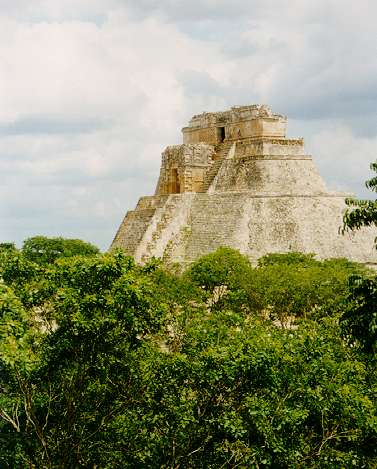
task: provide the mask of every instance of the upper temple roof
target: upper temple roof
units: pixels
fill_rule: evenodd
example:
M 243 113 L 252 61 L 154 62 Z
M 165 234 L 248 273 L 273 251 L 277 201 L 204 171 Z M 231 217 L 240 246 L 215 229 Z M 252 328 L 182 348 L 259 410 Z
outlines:
M 286 117 L 280 114 L 273 113 L 270 107 L 266 105 L 249 105 L 245 106 L 234 106 L 228 110 L 220 112 L 205 112 L 193 116 L 189 122 L 188 128 L 209 127 L 218 125 L 252 120 L 260 118 L 269 118 L 282 120 L 286 121 Z

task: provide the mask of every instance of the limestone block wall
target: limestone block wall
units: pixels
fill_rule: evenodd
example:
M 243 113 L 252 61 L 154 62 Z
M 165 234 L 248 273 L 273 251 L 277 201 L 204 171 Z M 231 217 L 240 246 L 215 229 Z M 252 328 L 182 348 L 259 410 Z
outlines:
M 250 196 L 259 194 L 278 195 L 315 195 L 328 193 L 324 182 L 319 174 L 310 157 L 301 156 L 294 158 L 274 157 L 254 158 L 250 157 L 229 159 L 223 162 L 215 181 L 212 190 L 216 192 L 241 191 L 245 191 L 249 192 Z
M 145 232 L 155 212 L 155 209 L 138 209 L 140 210 L 128 211 L 112 243 L 112 249 L 116 248 L 120 248 L 130 255 L 134 255 L 135 252 L 140 243 Z
M 377 254 L 373 244 L 373 240 L 376 234 L 374 229 L 364 229 L 360 232 L 340 234 L 339 229 L 342 225 L 342 215 L 346 207 L 343 197 L 325 195 L 316 197 L 311 196 L 262 197 L 249 198 L 245 201 L 243 216 L 239 223 L 236 237 L 239 249 L 247 255 L 254 263 L 261 256 L 270 252 L 285 252 L 298 251 L 308 253 L 315 253 L 320 259 L 343 257 L 351 260 L 368 264 L 377 264 Z
M 229 124 L 226 127 L 226 133 L 228 138 L 234 140 L 246 138 L 265 137 L 269 137 L 284 138 L 286 133 L 286 120 L 282 118 L 265 117 L 267 118 L 259 118 L 248 121 L 241 121 Z
M 303 156 L 305 153 L 303 139 L 263 138 L 256 139 L 247 139 L 236 142 L 236 146 L 235 157 L 256 156 Z
M 343 257 L 371 265 L 377 265 L 377 253 L 372 245 L 376 232 L 371 228 L 354 233 L 349 233 L 343 236 L 339 232 L 339 228 L 342 224 L 342 214 L 346 206 L 343 197 L 327 195 L 313 197 L 309 195 L 297 196 L 251 196 L 247 192 L 241 193 L 194 194 L 186 227 L 181 225 L 181 236 L 178 243 L 170 245 L 169 251 L 164 253 L 164 260 L 173 262 L 178 260 L 184 264 L 191 263 L 199 257 L 214 251 L 220 246 L 230 246 L 247 255 L 253 263 L 266 253 L 299 251 L 306 253 L 315 253 L 320 259 Z
M 217 127 L 212 127 L 193 129 L 188 129 L 183 132 L 183 144 L 197 144 L 202 142 L 206 142 L 207 144 L 216 145 L 219 141 L 219 136 L 218 132 Z
M 192 129 L 213 127 L 217 125 L 234 123 L 244 121 L 249 121 L 260 118 L 269 118 L 280 119 L 286 121 L 286 117 L 280 114 L 273 113 L 269 106 L 265 105 L 250 105 L 246 106 L 234 106 L 228 110 L 220 112 L 206 112 L 193 116 L 189 123 L 188 127 L 184 127 L 183 131 L 189 128 Z
M 140 198 L 137 204 L 136 209 L 136 210 L 151 209 L 155 209 L 163 206 L 167 199 L 167 195 L 159 195 L 157 196 L 145 196 Z
M 225 197 L 218 194 L 197 194 L 192 204 L 189 222 L 186 232 L 186 237 L 184 241 L 185 252 L 181 258 L 185 264 L 195 261 L 200 256 L 214 251 L 221 246 L 226 246 L 235 247 L 237 244 L 236 234 L 239 221 L 242 217 L 243 196 L 239 194 L 229 194 Z M 170 254 L 170 259 L 174 259 L 176 256 L 174 249 Z
M 212 252 L 221 246 L 229 246 L 239 250 L 250 258 L 254 264 L 262 255 L 272 252 L 287 252 L 298 251 L 315 254 L 320 258 L 345 257 L 349 259 L 371 265 L 377 265 L 377 253 L 374 247 L 375 228 L 369 228 L 353 233 L 340 234 L 339 229 L 342 225 L 342 214 L 346 207 L 343 196 L 327 194 L 315 196 L 311 195 L 252 195 L 248 192 L 224 192 L 211 194 L 180 194 L 157 198 L 152 201 L 143 200 L 141 206 L 134 211 L 128 212 L 112 244 L 112 248 L 119 247 L 135 257 L 138 262 L 145 262 L 153 256 L 160 257 L 169 262 L 191 263 L 202 255 Z
M 211 127 L 197 128 L 187 128 L 183 129 L 183 143 L 192 144 L 203 142 L 214 145 L 221 142 L 224 138 L 228 140 L 235 140 L 247 138 L 266 137 L 284 138 L 286 133 L 286 120 L 279 118 L 260 118 L 247 121 L 241 121 L 229 123 L 217 123 Z M 223 137 L 219 128 L 224 127 L 224 134 Z

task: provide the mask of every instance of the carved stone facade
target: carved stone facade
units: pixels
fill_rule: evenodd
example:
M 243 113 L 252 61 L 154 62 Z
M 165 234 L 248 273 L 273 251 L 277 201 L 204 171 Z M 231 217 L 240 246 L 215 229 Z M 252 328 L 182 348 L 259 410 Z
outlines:
M 142 197 L 135 210 L 128 212 L 113 241 L 112 248 L 119 247 L 135 257 L 139 263 L 158 256 L 168 262 L 189 263 L 221 246 L 229 246 L 238 249 L 254 262 L 265 253 L 298 251 L 316 254 L 319 258 L 342 257 L 372 265 L 377 265 L 377 254 L 373 247 L 376 230 L 371 228 L 344 235 L 339 234 L 347 195 L 328 191 L 310 156 L 305 154 L 303 139 L 289 139 L 285 137 L 287 119 L 283 116 L 274 113 L 266 106 L 238 106 L 221 113 L 204 113 L 193 117 L 187 127 L 183 128 L 183 144 L 169 147 L 163 152 L 160 175 L 154 196 Z
M 213 162 L 215 157 L 214 147 L 210 145 L 202 143 L 196 144 L 188 144 L 172 146 L 167 147 L 162 155 L 162 161 L 160 175 L 155 194 L 159 195 L 189 192 L 201 192 L 206 172 Z

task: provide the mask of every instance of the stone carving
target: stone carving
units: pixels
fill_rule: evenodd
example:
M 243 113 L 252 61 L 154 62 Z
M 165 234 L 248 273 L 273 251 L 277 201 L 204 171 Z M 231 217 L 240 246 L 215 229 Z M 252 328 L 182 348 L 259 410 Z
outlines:
M 160 174 L 154 196 L 141 197 L 135 210 L 127 213 L 110 247 L 119 247 L 135 257 L 138 262 L 144 262 L 154 256 L 169 262 L 189 263 L 221 246 L 229 246 L 238 249 L 254 262 L 265 253 L 298 251 L 316 254 L 319 258 L 342 257 L 372 265 L 377 264 L 377 254 L 373 247 L 373 240 L 377 233 L 373 227 L 342 236 L 339 232 L 345 207 L 344 198 L 350 195 L 328 191 L 310 156 L 305 154 L 303 139 L 286 139 L 286 117 L 273 113 L 267 105 L 236 106 L 224 112 L 199 114 L 193 117 L 183 130 L 183 145 L 168 146 L 163 153 Z

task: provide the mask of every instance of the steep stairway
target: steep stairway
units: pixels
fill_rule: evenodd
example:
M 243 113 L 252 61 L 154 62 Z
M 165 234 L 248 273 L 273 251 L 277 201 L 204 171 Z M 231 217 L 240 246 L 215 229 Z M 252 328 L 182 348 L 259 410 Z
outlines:
M 147 208 L 128 212 L 123 222 L 116 235 L 114 242 L 118 243 L 119 246 L 127 246 L 123 249 L 130 255 L 134 255 L 136 250 L 142 239 L 156 211 L 156 208 Z
M 233 144 L 232 142 L 227 142 L 219 145 L 216 152 L 219 157 L 214 161 L 212 165 L 207 172 L 205 178 L 203 182 L 203 186 L 201 192 L 207 192 L 218 172 L 224 160 L 227 156 Z
M 173 245 L 182 234 L 182 229 L 186 226 L 190 214 L 191 206 L 196 194 L 170 194 L 164 206 L 157 210 L 149 227 L 145 234 L 137 252 L 135 258 L 137 258 L 143 263 L 152 257 L 160 258 L 164 258 L 167 248 L 171 249 Z
M 179 201 L 179 197 L 171 195 L 168 200 L 165 204 L 160 210 L 159 214 L 159 218 L 153 230 L 149 240 L 146 245 L 144 249 L 144 253 L 141 257 L 141 262 L 144 263 L 153 256 L 159 257 L 158 256 L 161 246 L 158 246 L 162 243 L 166 245 L 169 240 L 167 236 L 163 236 L 164 229 L 165 231 L 169 225 L 174 217 L 174 213 L 177 207 L 177 202 Z M 166 243 L 163 242 L 166 237 Z

